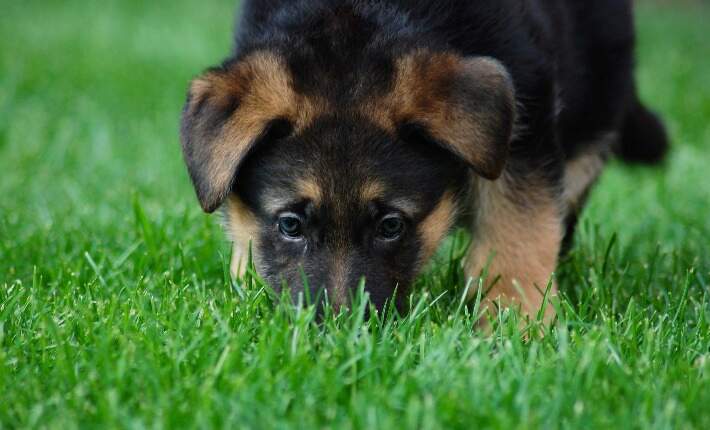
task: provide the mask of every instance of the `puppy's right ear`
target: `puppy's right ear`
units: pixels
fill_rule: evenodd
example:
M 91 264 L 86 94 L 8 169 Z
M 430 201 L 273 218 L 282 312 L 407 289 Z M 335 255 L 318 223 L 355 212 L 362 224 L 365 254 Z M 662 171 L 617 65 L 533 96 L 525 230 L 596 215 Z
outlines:
M 303 123 L 307 109 L 302 109 L 302 104 L 292 88 L 292 81 L 284 61 L 274 53 L 258 51 L 237 62 L 228 63 L 221 67 L 209 70 L 192 82 L 182 116 L 181 127 L 181 141 L 184 158 L 199 201 L 204 211 L 211 213 L 221 205 L 233 187 L 239 167 L 252 148 L 265 137 L 273 124 L 290 124 Z
M 402 57 L 398 62 L 397 78 L 392 105 L 389 110 L 391 117 L 398 128 L 404 124 L 407 128 L 417 130 L 463 161 L 482 177 L 492 180 L 496 179 L 502 174 L 509 155 L 509 148 L 515 124 L 515 92 L 512 80 L 503 64 L 491 58 L 483 57 L 464 57 L 449 53 L 433 53 L 426 51 L 416 51 Z

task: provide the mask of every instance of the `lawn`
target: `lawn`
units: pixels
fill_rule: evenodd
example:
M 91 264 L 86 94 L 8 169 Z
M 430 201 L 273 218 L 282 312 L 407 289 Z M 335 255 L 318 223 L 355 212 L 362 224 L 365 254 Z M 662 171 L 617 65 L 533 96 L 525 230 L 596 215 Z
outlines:
M 240 287 L 227 276 L 229 249 L 215 218 L 201 214 L 184 169 L 178 143 L 178 119 L 188 80 L 204 67 L 218 62 L 229 50 L 234 2 L 108 0 L 102 1 L 2 1 L 0 25 L 0 428 L 156 427 L 319 428 L 710 428 L 710 40 L 707 35 L 710 7 L 697 2 L 679 4 L 641 3 L 638 10 L 640 89 L 644 99 L 666 117 L 675 145 L 666 166 L 657 170 L 612 163 L 593 194 L 571 254 L 562 261 L 557 277 L 562 287 L 558 323 L 541 338 L 533 328 L 523 342 L 514 314 L 503 314 L 492 336 L 474 331 L 475 307 L 460 303 L 465 287 L 458 265 L 461 241 L 453 241 L 419 283 L 409 316 L 362 320 L 363 300 L 352 313 L 314 322 L 313 311 L 276 301 L 256 279 Z

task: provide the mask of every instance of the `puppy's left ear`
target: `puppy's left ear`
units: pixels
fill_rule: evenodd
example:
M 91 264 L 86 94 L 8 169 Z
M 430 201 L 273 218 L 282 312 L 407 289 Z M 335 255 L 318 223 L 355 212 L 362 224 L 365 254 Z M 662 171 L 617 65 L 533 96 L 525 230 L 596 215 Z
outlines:
M 424 132 L 426 136 L 467 163 L 476 173 L 488 179 L 496 179 L 501 175 L 507 161 L 515 120 L 515 93 L 513 83 L 506 69 L 500 62 L 488 57 L 462 57 L 454 54 L 442 53 L 432 54 L 425 51 L 404 56 L 398 63 L 397 74 L 393 100 L 394 105 L 389 110 L 395 114 L 395 127 L 412 125 Z

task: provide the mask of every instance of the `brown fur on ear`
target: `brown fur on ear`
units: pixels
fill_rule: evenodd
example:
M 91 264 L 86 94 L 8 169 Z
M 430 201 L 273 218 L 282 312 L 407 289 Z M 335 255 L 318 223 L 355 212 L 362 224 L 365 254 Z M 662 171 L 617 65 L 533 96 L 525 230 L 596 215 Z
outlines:
M 283 59 L 274 53 L 263 51 L 258 51 L 233 64 L 210 70 L 192 82 L 186 105 L 183 111 L 181 130 L 181 138 L 184 157 L 201 206 L 207 212 L 214 212 L 224 201 L 232 187 L 239 165 L 257 141 L 267 133 L 271 125 L 285 122 L 294 129 L 300 129 L 311 122 L 317 112 L 318 104 L 299 95 L 293 90 L 292 77 Z
M 462 159 L 479 174 L 488 179 L 499 178 L 506 163 L 515 119 L 515 99 L 513 83 L 504 66 L 494 59 L 485 57 L 463 57 L 448 53 L 437 53 L 421 50 L 404 56 L 397 61 L 395 83 L 393 91 L 373 105 L 367 106 L 369 112 L 381 126 L 398 131 L 403 126 L 415 126 L 421 129 L 432 139 Z

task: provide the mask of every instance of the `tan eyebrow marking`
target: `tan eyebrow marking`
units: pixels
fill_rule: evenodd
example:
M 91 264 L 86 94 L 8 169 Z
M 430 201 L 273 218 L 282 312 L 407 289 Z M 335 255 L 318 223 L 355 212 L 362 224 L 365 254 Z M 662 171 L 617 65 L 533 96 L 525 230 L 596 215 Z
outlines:
M 413 201 L 409 199 L 405 198 L 397 198 L 391 202 L 391 205 L 405 214 L 410 217 L 413 217 L 416 212 L 418 208 L 417 204 Z
M 362 202 L 365 203 L 384 197 L 385 187 L 381 182 L 373 180 L 369 180 L 360 188 L 360 197 Z
M 318 206 L 322 201 L 322 197 L 323 195 L 321 186 L 312 178 L 302 178 L 297 181 L 296 189 L 300 197 L 305 198 L 311 201 L 314 205 Z

